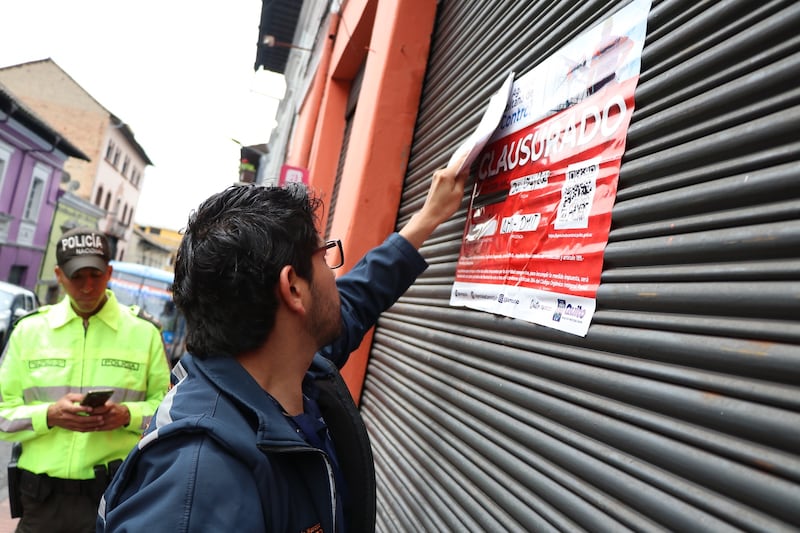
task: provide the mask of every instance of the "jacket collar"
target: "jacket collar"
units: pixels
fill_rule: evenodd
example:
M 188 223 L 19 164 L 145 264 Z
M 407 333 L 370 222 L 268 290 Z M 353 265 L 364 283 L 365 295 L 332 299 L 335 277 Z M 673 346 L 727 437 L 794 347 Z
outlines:
M 297 434 L 279 405 L 267 392 L 263 390 L 247 371 L 232 357 L 214 357 L 202 360 L 186 354 L 181 360 L 188 373 L 192 374 L 192 368 L 196 369 L 219 390 L 236 404 L 251 424 L 257 435 L 257 444 L 267 446 L 297 446 L 308 447 L 307 443 Z
M 60 302 L 52 306 L 51 310 L 47 315 L 47 319 L 51 328 L 56 329 L 61 327 L 69 323 L 74 320 L 82 321 L 82 318 L 76 314 L 70 303 L 69 296 L 65 296 Z M 107 300 L 101 309 L 89 319 L 97 318 L 103 322 L 115 331 L 118 329 L 121 314 L 120 307 L 114 294 L 111 290 L 106 289 Z

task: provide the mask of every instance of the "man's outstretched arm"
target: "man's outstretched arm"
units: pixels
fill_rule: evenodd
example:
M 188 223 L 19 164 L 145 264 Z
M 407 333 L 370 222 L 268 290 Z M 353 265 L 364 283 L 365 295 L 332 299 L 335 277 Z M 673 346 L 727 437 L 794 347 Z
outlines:
M 468 175 L 468 169 L 462 170 L 461 174 L 455 174 L 461 161 L 456 161 L 452 166 L 438 170 L 433 173 L 432 183 L 423 207 L 419 210 L 399 232 L 411 244 L 418 249 L 440 224 L 449 219 L 459 208 L 463 198 L 465 185 Z

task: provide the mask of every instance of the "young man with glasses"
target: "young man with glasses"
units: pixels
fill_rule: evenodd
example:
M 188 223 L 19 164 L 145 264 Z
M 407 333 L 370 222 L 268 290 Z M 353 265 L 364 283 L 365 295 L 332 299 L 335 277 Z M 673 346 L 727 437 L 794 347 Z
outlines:
M 393 233 L 337 281 L 331 270 L 345 264 L 341 241 L 321 242 L 315 226 L 321 201 L 309 197 L 305 188 L 232 187 L 206 200 L 190 218 L 177 256 L 173 299 L 186 318 L 188 352 L 174 369 L 175 387 L 168 393 L 145 436 L 124 463 L 100 505 L 97 531 L 226 531 L 361 532 L 375 529 L 375 476 L 366 428 L 338 372 L 383 311 L 391 306 L 428 266 L 417 250 L 438 225 L 451 217 L 462 203 L 465 177 L 451 168 L 435 171 L 425 204 L 399 233 Z

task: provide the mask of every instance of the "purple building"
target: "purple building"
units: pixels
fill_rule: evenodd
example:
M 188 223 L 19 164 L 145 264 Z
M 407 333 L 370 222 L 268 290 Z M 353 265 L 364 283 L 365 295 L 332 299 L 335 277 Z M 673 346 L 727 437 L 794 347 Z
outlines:
M 66 158 L 73 157 L 89 161 L 87 156 L 28 108 L 4 86 L 0 83 L 0 280 L 4 280 L 35 290 L 41 265 L 48 243 L 54 213 L 60 193 L 59 185 L 65 178 L 63 168 Z

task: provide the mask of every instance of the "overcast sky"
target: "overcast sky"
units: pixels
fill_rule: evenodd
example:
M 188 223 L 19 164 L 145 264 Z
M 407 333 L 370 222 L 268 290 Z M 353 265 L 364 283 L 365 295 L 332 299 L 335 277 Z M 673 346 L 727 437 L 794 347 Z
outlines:
M 155 166 L 147 167 L 134 222 L 178 230 L 184 227 L 189 212 L 208 196 L 230 185 L 238 179 L 239 147 L 232 138 L 245 145 L 266 143 L 273 127 L 276 107 L 284 89 L 282 77 L 265 71 L 253 72 L 262 0 L 229 0 L 222 2 L 174 0 L 3 0 L 0 9 L 0 68 L 50 57 L 104 107 L 127 123 Z

